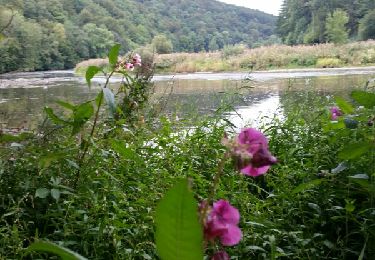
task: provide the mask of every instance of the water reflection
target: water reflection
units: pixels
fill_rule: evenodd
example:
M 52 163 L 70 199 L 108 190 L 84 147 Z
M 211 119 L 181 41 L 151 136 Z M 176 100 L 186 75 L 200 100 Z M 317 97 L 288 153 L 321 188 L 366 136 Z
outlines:
M 241 74 L 243 78 L 223 79 L 228 74 L 210 74 L 210 80 L 199 79 L 202 75 L 189 80 L 177 77 L 161 76 L 155 80 L 155 93 L 152 98 L 166 104 L 164 113 L 173 114 L 182 117 L 188 112 L 194 112 L 198 116 L 205 114 L 212 113 L 224 104 L 233 112 L 226 113 L 229 119 L 240 128 L 246 125 L 256 126 L 275 115 L 282 118 L 282 111 L 280 107 L 280 98 L 287 93 L 296 93 L 294 105 L 298 106 L 299 100 L 298 96 L 306 90 L 312 91 L 321 96 L 347 93 L 355 87 L 362 87 L 368 79 L 375 77 L 375 73 L 366 71 L 357 75 L 308 77 L 288 79 L 256 80 L 252 82 L 244 81 L 247 74 Z M 25 73 L 15 77 L 0 75 L 0 105 L 0 128 L 13 128 L 24 127 L 33 130 L 43 119 L 43 106 L 57 107 L 55 100 L 65 100 L 73 103 L 77 103 L 94 98 L 100 87 L 100 80 L 90 89 L 86 85 L 83 79 L 75 77 L 66 72 L 57 72 L 53 73 L 45 73 L 33 74 Z M 112 85 L 116 85 L 115 81 Z

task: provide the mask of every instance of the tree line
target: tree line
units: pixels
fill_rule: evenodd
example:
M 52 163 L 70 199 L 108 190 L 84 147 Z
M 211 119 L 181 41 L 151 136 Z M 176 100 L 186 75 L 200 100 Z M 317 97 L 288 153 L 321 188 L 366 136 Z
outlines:
M 360 40 L 375 39 L 375 0 L 284 0 L 277 23 L 277 33 L 282 39 L 284 43 L 292 45 L 297 44 L 309 44 L 330 42 L 339 43 L 344 43 L 350 39 L 355 40 Z
M 111 46 L 116 42 L 123 46 L 124 52 L 153 43 L 159 52 L 189 52 L 212 51 L 222 48 L 227 45 L 242 43 L 249 46 L 265 41 L 273 34 L 277 17 L 254 10 L 229 5 L 212 0 L 66 0 L 0 0 L 0 29 L 5 28 L 1 31 L 0 40 L 0 73 L 19 70 L 26 71 L 60 69 L 72 68 L 79 61 L 91 58 L 103 57 Z

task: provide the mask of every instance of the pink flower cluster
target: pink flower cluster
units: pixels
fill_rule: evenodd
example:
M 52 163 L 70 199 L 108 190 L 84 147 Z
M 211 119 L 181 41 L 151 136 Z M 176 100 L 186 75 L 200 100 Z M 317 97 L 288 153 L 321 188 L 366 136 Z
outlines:
M 335 107 L 331 107 L 330 110 L 331 116 L 331 120 L 335 121 L 339 118 L 338 117 L 343 115 L 342 111 L 338 107 L 334 106 Z
M 253 128 L 246 128 L 241 131 L 238 136 L 231 140 L 224 138 L 223 142 L 229 149 L 230 153 L 234 159 L 237 167 L 243 174 L 255 177 L 265 174 L 272 164 L 276 164 L 277 160 L 270 152 L 267 138 L 259 131 Z M 205 240 L 212 242 L 217 238 L 223 246 L 233 246 L 239 243 L 242 237 L 241 229 L 238 226 L 240 218 L 239 211 L 226 200 L 222 199 L 213 203 L 212 208 L 205 200 L 201 203 L 200 208 Z M 229 260 L 230 256 L 222 250 L 217 252 L 212 256 L 211 260 Z
M 134 68 L 138 66 L 138 67 L 142 65 L 142 63 L 141 56 L 137 53 L 132 57 L 130 62 L 123 61 L 119 62 L 118 67 L 119 68 L 123 68 L 123 69 L 132 71 Z
M 231 205 L 228 201 L 224 200 L 220 200 L 212 204 L 212 208 L 207 207 L 206 202 L 201 203 L 201 209 L 205 209 L 209 212 L 203 212 L 207 217 L 203 220 L 204 226 L 204 233 L 206 241 L 212 241 L 216 238 L 219 238 L 222 245 L 227 246 L 232 246 L 238 244 L 242 237 L 242 232 L 238 226 L 240 217 L 239 211 Z
M 224 138 L 223 143 L 229 147 L 231 154 L 234 159 L 237 168 L 245 175 L 256 177 L 264 174 L 267 172 L 271 165 L 277 163 L 277 159 L 270 153 L 268 145 L 268 141 L 266 137 L 259 131 L 253 128 L 247 128 L 242 130 L 238 136 L 234 140 L 230 141 Z

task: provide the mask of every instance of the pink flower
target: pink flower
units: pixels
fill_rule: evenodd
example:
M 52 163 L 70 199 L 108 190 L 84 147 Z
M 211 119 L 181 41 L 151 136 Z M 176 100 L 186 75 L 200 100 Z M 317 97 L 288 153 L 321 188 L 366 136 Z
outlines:
M 128 70 L 133 70 L 134 69 L 134 65 L 131 63 L 126 63 L 125 65 L 125 69 Z
M 132 64 L 135 66 L 141 66 L 141 60 L 142 62 L 141 57 L 137 52 L 133 57 L 132 60 Z
M 223 251 L 219 251 L 217 252 L 212 256 L 211 260 L 230 260 L 230 257 L 227 252 Z
M 335 106 L 330 108 L 331 116 L 331 120 L 335 121 L 339 118 L 338 117 L 343 115 L 342 111 L 337 107 Z
M 247 128 L 242 130 L 236 139 L 232 143 L 228 142 L 226 143 L 230 148 L 238 169 L 244 174 L 250 176 L 256 177 L 265 174 L 271 166 L 277 162 L 277 159 L 269 152 L 268 147 L 268 141 L 266 137 L 259 131 L 253 128 Z
M 207 216 L 204 222 L 204 232 L 206 240 L 212 240 L 218 237 L 221 243 L 225 246 L 232 246 L 239 243 L 242 237 L 242 232 L 238 226 L 240 215 L 237 209 L 230 205 L 228 201 L 220 200 L 213 204 L 213 207 Z

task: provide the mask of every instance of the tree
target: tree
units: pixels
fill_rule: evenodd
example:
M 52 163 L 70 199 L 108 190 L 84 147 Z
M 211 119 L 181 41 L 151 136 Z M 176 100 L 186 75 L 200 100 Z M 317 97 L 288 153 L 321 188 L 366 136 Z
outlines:
M 369 12 L 360 20 L 359 31 L 359 37 L 361 40 L 374 39 L 375 39 L 375 10 L 373 10 Z
M 340 44 L 344 43 L 348 41 L 348 31 L 346 27 L 347 22 L 348 24 L 349 18 L 346 12 L 340 9 L 336 9 L 331 15 L 328 15 L 326 22 L 326 33 L 328 41 L 336 44 Z
M 162 54 L 170 53 L 173 51 L 173 47 L 172 43 L 165 35 L 161 34 L 155 36 L 152 41 L 152 44 L 154 48 L 157 53 Z

